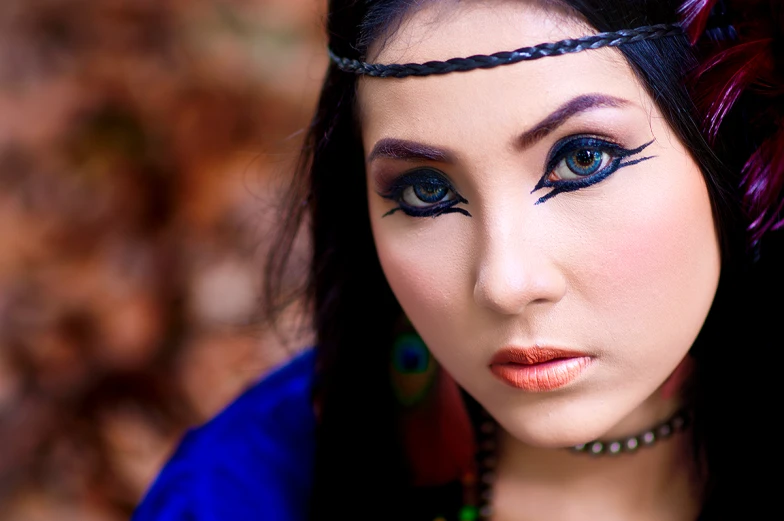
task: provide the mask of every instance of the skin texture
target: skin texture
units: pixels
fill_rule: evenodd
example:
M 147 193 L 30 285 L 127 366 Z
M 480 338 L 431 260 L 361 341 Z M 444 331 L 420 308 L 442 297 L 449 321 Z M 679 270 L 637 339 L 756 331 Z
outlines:
M 567 452 L 550 450 L 598 439 L 634 434 L 667 417 L 681 405 L 671 379 L 663 394 L 662 386 L 679 366 L 688 367 L 687 354 L 705 319 L 718 285 L 720 254 L 709 198 L 699 167 L 683 147 L 617 50 L 606 48 L 485 70 L 401 80 L 361 78 L 358 93 L 363 144 L 366 150 L 369 212 L 379 257 L 390 286 L 410 320 L 442 366 L 496 418 L 503 430 L 504 446 L 500 472 L 511 478 L 499 483 L 528 483 L 525 471 L 508 470 L 524 453 L 531 468 L 578 473 L 586 464 Z M 526 2 L 496 3 L 450 2 L 428 5 L 412 14 L 371 58 L 380 63 L 419 62 L 507 50 L 596 32 L 567 14 Z M 653 158 L 619 169 L 598 184 L 535 204 L 550 188 L 530 193 L 545 173 L 548 156 L 556 143 L 571 135 L 597 136 L 632 150 L 653 141 L 633 158 Z M 548 392 L 531 392 L 511 387 L 495 377 L 487 366 L 499 349 L 509 346 L 561 348 L 590 356 L 590 364 L 569 384 Z M 455 206 L 471 214 L 448 213 L 434 217 L 412 217 L 399 210 L 389 214 L 398 204 L 377 194 L 395 177 L 424 166 L 440 170 L 466 202 Z M 579 95 L 610 96 L 622 100 L 579 113 L 526 148 L 519 137 L 565 103 Z M 668 475 L 682 458 L 681 448 L 661 446 L 640 459 L 634 472 L 655 472 L 650 496 L 638 493 L 628 511 L 662 493 Z M 395 158 L 395 151 L 368 157 L 381 140 L 391 138 L 443 149 L 443 157 L 427 159 Z M 548 519 L 573 519 L 566 513 L 541 512 Z M 682 515 L 689 500 L 670 496 Z M 631 479 L 618 468 L 611 481 Z M 677 384 L 687 372 L 680 369 L 673 377 Z M 661 450 L 671 450 L 665 457 L 653 458 Z

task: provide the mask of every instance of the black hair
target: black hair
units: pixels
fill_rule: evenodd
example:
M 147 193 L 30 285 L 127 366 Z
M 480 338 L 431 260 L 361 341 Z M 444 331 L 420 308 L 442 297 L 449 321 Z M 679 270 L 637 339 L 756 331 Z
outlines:
M 268 299 L 272 299 L 295 234 L 307 216 L 311 236 L 312 262 L 304 292 L 312 304 L 317 340 L 318 372 L 314 396 L 319 412 L 315 474 L 311 502 L 311 520 L 338 519 L 415 520 L 421 496 L 408 483 L 408 471 L 397 431 L 396 406 L 387 375 L 393 328 L 401 310 L 384 277 L 374 246 L 367 207 L 363 152 L 355 116 L 356 76 L 330 65 L 288 200 L 290 208 L 266 273 Z M 749 262 L 744 218 L 740 209 L 739 174 L 747 144 L 738 139 L 723 139 L 709 147 L 700 129 L 700 120 L 685 81 L 698 64 L 699 58 L 685 35 L 625 44 L 619 48 L 681 142 L 685 144 L 703 171 L 722 245 L 722 273 L 713 306 L 693 349 L 698 364 L 694 384 L 694 451 L 706 472 L 702 520 L 733 519 L 733 512 L 763 511 L 776 496 L 767 494 L 755 460 L 765 453 L 755 445 L 771 415 L 760 396 L 773 395 L 774 372 L 756 377 L 738 370 L 737 355 L 749 345 L 760 359 L 777 349 L 776 310 L 758 305 L 767 293 L 775 293 L 782 278 L 775 265 Z M 363 60 L 370 44 L 393 33 L 402 16 L 424 3 L 407 0 L 330 0 L 327 18 L 328 46 L 338 56 Z M 570 8 L 598 31 L 604 32 L 679 21 L 677 0 L 546 0 Z M 729 116 L 722 132 L 732 138 L 744 122 L 738 109 Z M 778 259 L 778 246 L 772 244 L 767 258 Z M 755 364 L 754 371 L 764 369 L 765 364 Z

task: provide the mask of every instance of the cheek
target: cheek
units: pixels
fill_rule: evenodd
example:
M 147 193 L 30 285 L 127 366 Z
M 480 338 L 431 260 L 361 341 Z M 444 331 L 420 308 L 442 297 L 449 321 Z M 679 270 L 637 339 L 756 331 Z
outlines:
M 688 168 L 676 165 L 661 165 L 665 170 L 659 170 L 636 191 L 637 197 L 628 197 L 611 212 L 603 224 L 601 250 L 594 249 L 594 254 L 604 260 L 593 264 L 602 268 L 584 279 L 589 285 L 593 296 L 604 294 L 603 306 L 608 316 L 616 317 L 617 323 L 628 325 L 619 335 L 633 335 L 640 349 L 644 348 L 638 339 L 646 337 L 659 346 L 669 346 L 681 356 L 687 351 L 701 327 L 715 294 L 720 270 L 720 253 L 707 191 L 699 171 L 692 162 Z
M 452 314 L 452 309 L 459 300 L 462 286 L 458 282 L 466 271 L 464 258 L 460 255 L 465 253 L 454 247 L 455 241 L 440 241 L 437 236 L 441 233 L 448 233 L 449 226 L 439 226 L 439 231 L 433 236 L 434 229 L 424 232 L 413 229 L 407 230 L 401 226 L 386 226 L 382 223 L 374 226 L 374 233 L 379 257 L 383 270 L 392 289 L 404 309 L 408 312 L 414 311 L 447 316 Z
M 372 228 L 380 263 L 390 286 L 404 311 L 423 336 L 429 336 L 434 331 L 449 331 L 443 324 L 458 320 L 466 310 L 470 296 L 467 291 L 472 251 L 467 247 L 466 226 L 461 221 L 465 217 L 458 215 L 447 215 L 434 219 L 427 218 L 415 219 L 398 216 L 371 219 Z M 377 208 L 371 215 L 380 214 Z

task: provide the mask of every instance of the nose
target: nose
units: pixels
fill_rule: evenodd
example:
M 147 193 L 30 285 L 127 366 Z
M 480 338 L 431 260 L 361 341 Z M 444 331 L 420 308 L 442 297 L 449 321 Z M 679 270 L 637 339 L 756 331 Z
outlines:
M 546 232 L 541 233 L 533 229 L 507 223 L 501 226 L 497 223 L 486 227 L 478 249 L 478 258 L 474 288 L 474 299 L 479 306 L 505 315 L 513 315 L 523 313 L 527 307 L 536 304 L 556 303 L 565 295 L 567 286 L 564 272 L 559 268 Z

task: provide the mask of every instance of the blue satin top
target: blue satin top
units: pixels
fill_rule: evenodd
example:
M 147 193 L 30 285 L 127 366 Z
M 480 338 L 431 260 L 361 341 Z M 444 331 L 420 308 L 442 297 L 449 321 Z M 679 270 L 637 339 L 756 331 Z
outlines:
M 187 432 L 175 452 L 153 483 L 133 515 L 131 521 L 206 521 L 251 520 L 305 521 L 312 478 L 315 420 L 310 400 L 316 353 L 311 348 L 271 373 L 245 392 L 209 422 Z

